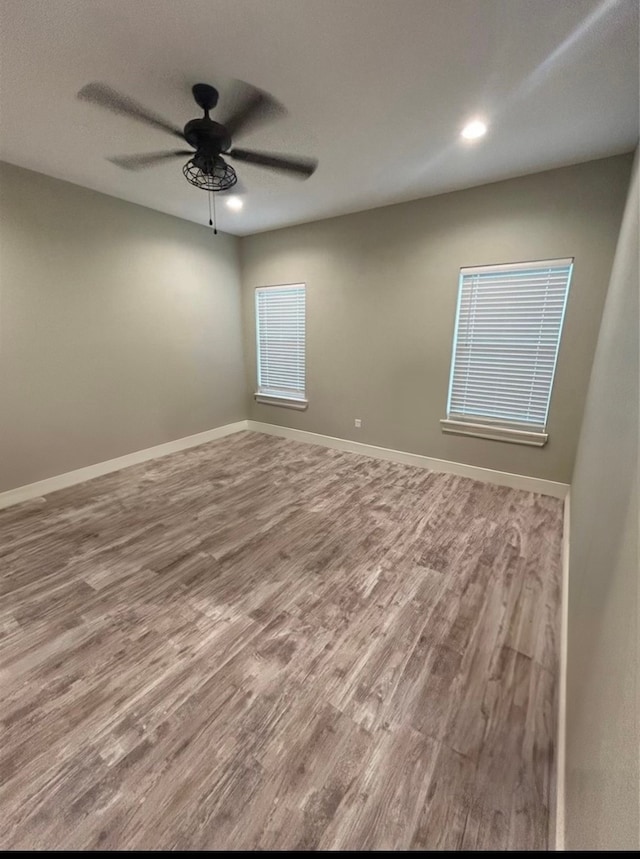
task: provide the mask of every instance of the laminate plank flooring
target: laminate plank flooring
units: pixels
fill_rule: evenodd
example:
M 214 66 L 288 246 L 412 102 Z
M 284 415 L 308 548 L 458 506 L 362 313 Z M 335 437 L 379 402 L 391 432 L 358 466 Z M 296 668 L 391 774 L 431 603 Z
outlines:
M 0 842 L 1 848 L 158 849 L 546 849 L 553 792 L 562 504 L 553 498 L 248 432 L 102 477 L 0 512 L 0 681 L 1 685 Z

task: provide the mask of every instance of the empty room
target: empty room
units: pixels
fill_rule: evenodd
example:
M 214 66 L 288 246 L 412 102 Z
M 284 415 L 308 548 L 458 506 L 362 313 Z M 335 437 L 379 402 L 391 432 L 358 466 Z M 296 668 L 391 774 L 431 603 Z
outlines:
M 639 7 L 635 0 L 0 0 L 0 850 L 639 850 L 640 844 L 638 561 L 639 339 Z

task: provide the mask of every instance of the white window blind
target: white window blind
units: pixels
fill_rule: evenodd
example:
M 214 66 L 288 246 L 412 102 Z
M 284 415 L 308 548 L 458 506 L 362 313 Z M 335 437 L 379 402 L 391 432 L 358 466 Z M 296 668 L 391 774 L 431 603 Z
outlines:
M 556 364 L 573 264 L 572 258 L 546 261 L 468 268 L 461 268 L 447 412 L 448 423 L 493 424 L 522 431 L 518 437 L 505 439 L 536 444 L 545 442 L 535 440 L 535 433 L 545 433 Z M 442 427 L 449 431 L 458 431 L 444 422 Z M 487 437 L 505 438 L 499 431 Z
M 256 288 L 256 318 L 258 397 L 271 398 L 305 403 L 305 284 Z

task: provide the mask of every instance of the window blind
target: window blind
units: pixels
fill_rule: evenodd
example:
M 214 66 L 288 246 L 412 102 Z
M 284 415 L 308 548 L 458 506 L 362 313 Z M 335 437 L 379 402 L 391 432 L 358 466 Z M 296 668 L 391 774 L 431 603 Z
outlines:
M 447 417 L 453 421 L 487 422 L 537 431 L 545 430 L 573 263 L 572 258 L 546 261 L 468 268 L 461 268 L 448 402 Z
M 305 284 L 261 287 L 256 290 L 256 323 L 258 392 L 267 396 L 303 400 L 305 396 Z

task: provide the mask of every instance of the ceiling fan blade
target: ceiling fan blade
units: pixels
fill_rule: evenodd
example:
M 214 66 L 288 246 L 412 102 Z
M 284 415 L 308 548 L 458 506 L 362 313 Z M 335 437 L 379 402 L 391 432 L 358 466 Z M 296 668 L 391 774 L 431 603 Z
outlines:
M 230 104 L 222 124 L 226 127 L 232 138 L 248 131 L 259 124 L 286 115 L 286 109 L 270 94 L 243 82 L 237 82 L 232 89 L 229 100 Z
M 310 177 L 315 171 L 318 165 L 317 159 L 274 154 L 234 148 L 225 154 L 239 161 L 243 161 L 258 166 L 290 173 L 304 179 Z
M 131 98 L 118 92 L 106 84 L 98 82 L 94 82 L 84 86 L 78 93 L 78 98 L 107 109 L 115 113 L 127 116 L 136 120 L 168 132 L 180 139 L 184 139 L 183 132 L 178 126 L 166 120 L 161 116 L 152 111 L 148 110 Z
M 158 152 L 127 156 L 118 156 L 106 159 L 112 163 L 124 169 L 135 171 L 153 166 L 165 160 L 179 157 L 192 156 L 194 151 L 188 150 L 174 150 L 172 151 Z

